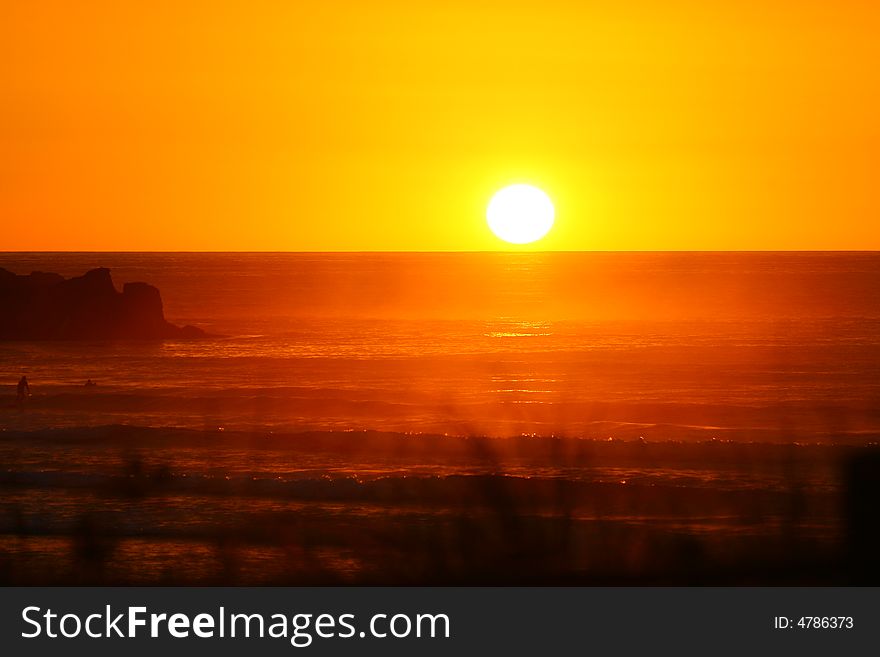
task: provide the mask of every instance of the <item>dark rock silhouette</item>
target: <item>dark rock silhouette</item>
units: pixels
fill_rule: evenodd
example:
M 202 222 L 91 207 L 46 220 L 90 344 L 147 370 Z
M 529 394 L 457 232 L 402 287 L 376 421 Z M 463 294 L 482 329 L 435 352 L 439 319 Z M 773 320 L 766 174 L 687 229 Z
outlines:
M 0 340 L 154 339 L 175 338 L 197 338 L 205 335 L 202 330 L 191 326 L 179 327 L 165 321 L 160 291 L 153 286 L 138 282 L 125 284 L 121 293 L 116 291 L 108 268 L 94 269 L 79 277 L 66 279 L 58 274 L 39 272 L 19 276 L 0 267 Z

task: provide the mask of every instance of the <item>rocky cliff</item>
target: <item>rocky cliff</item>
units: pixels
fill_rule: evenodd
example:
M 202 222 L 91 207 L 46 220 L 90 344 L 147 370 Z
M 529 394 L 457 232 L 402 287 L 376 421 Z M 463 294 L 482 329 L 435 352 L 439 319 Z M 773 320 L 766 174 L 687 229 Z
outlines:
M 204 336 L 203 330 L 190 326 L 178 327 L 165 320 L 159 289 L 145 283 L 126 283 L 120 293 L 115 287 L 108 268 L 91 269 L 83 276 L 67 279 L 58 274 L 34 272 L 29 275 L 17 275 L 0 267 L 0 340 L 55 340 L 195 338 Z

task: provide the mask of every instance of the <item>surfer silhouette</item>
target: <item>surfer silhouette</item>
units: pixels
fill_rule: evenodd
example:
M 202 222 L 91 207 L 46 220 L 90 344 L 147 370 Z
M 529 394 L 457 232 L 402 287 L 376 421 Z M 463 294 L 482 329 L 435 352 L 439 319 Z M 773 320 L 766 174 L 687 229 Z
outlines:
M 29 383 L 26 376 L 22 376 L 17 385 L 17 402 L 23 402 L 30 394 L 30 388 Z

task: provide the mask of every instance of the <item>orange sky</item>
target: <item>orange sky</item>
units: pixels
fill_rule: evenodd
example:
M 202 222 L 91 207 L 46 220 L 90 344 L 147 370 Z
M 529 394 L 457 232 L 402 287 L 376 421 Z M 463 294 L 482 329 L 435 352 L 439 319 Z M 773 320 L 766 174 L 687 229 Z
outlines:
M 608 249 L 880 249 L 880 84 L 880 4 L 863 0 L 584 2 L 496 0 L 253 1 L 58 1 L 3 2 L 0 17 L 0 250 L 476 250 L 510 248 L 489 233 L 483 214 L 491 193 L 508 182 L 529 182 L 545 189 L 557 205 L 557 225 L 548 237 L 528 248 L 571 250 Z

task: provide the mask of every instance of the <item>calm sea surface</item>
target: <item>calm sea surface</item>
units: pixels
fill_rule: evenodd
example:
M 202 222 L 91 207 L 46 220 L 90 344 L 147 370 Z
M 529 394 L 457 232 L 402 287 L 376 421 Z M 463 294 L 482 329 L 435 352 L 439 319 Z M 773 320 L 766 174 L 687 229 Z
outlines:
M 19 375 L 27 373 L 35 394 L 25 412 L 0 407 L 0 426 L 17 429 L 118 424 L 206 429 L 363 430 L 505 436 L 527 434 L 604 438 L 711 439 L 808 441 L 875 439 L 880 430 L 880 255 L 827 253 L 763 254 L 34 254 L 0 253 L 0 265 L 19 274 L 41 269 L 76 276 L 97 265 L 110 267 L 116 284 L 143 279 L 160 287 L 169 321 L 200 326 L 217 337 L 195 342 L 131 343 L 0 343 L 0 372 L 10 400 Z M 81 388 L 88 377 L 100 384 L 93 391 Z

